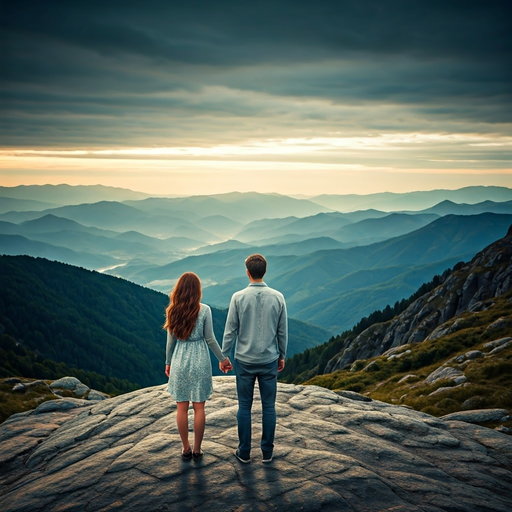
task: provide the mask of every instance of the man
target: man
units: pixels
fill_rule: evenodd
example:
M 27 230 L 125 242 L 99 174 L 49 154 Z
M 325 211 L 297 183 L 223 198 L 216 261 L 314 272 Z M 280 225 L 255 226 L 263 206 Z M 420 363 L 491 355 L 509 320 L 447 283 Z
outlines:
M 239 409 L 237 414 L 239 443 L 235 455 L 243 463 L 250 463 L 251 439 L 251 412 L 256 378 L 258 382 L 262 406 L 262 430 L 261 447 L 264 464 L 272 461 L 276 420 L 275 404 L 277 389 L 277 373 L 284 369 L 287 344 L 287 312 L 284 298 L 281 293 L 267 286 L 263 281 L 267 265 L 265 258 L 259 254 L 253 254 L 246 259 L 245 263 L 250 283 L 246 288 L 235 293 L 232 297 L 227 317 L 222 349 L 223 355 L 227 358 L 236 339 L 234 358 Z M 224 372 L 229 369 L 231 364 L 228 360 L 219 363 L 220 370 Z

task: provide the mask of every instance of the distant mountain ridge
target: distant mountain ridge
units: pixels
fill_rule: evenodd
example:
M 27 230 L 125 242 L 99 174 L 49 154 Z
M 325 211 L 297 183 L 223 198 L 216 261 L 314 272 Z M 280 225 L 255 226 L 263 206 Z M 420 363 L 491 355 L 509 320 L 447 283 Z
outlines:
M 512 220 L 512 215 L 483 214 L 475 216 L 454 216 L 442 217 L 422 228 L 402 236 L 367 246 L 316 251 L 308 254 L 273 255 L 272 246 L 254 246 L 251 251 L 268 255 L 269 269 L 266 277 L 268 283 L 285 294 L 291 315 L 328 329 L 333 333 L 338 333 L 352 326 L 356 315 L 362 316 L 412 293 L 424 282 L 463 259 L 468 259 L 488 244 L 505 234 Z M 248 254 L 246 248 L 198 256 L 188 257 L 164 266 L 144 269 L 125 276 L 133 281 L 152 287 L 152 281 L 164 278 L 175 279 L 185 271 L 190 270 L 213 281 L 215 286 L 205 286 L 204 296 L 212 304 L 227 307 L 232 293 L 237 290 L 244 275 L 243 261 Z M 359 271 L 360 284 L 354 281 L 350 290 L 338 282 Z M 123 268 L 114 270 L 114 274 L 123 273 Z M 402 280 L 396 281 L 397 276 L 403 276 Z
M 454 190 L 444 190 L 416 191 L 404 193 L 393 193 L 387 192 L 364 195 L 349 194 L 345 195 L 323 195 L 310 197 L 310 200 L 327 207 L 344 212 L 373 208 L 386 211 L 422 210 L 433 206 L 445 200 L 449 200 L 458 203 L 477 203 L 487 200 L 500 202 L 512 200 L 512 189 L 504 187 L 490 186 L 472 186 Z
M 273 194 L 236 193 L 172 198 L 164 197 L 122 201 L 108 200 L 77 205 L 68 205 L 43 211 L 13 212 L 0 214 L 1 252 L 45 257 L 112 274 L 167 293 L 182 272 L 195 270 L 203 280 L 205 300 L 220 307 L 226 307 L 233 292 L 243 286 L 245 273 L 243 262 L 251 252 L 261 252 L 269 258 L 268 283 L 284 292 L 292 315 L 337 334 L 352 325 L 357 315 L 363 315 L 410 294 L 422 283 L 463 259 L 468 259 L 507 230 L 509 213 L 489 213 L 488 210 L 509 211 L 512 202 L 481 201 L 475 204 L 438 203 L 431 211 L 398 212 L 390 213 L 371 208 L 347 213 L 336 212 L 308 201 Z M 478 187 L 449 191 L 431 191 L 426 194 L 433 198 L 444 197 L 445 192 L 467 201 L 478 197 L 506 195 L 508 189 Z M 398 195 L 402 198 L 422 198 L 418 196 Z M 452 216 L 451 210 L 460 211 L 461 215 Z
M 74 185 L 61 184 L 59 185 L 23 185 L 12 187 L 0 186 L 0 197 L 24 200 L 36 201 L 50 204 L 54 206 L 88 203 L 92 203 L 104 200 L 114 200 L 118 201 L 129 200 L 141 200 L 151 195 L 144 193 L 122 188 L 99 185 Z

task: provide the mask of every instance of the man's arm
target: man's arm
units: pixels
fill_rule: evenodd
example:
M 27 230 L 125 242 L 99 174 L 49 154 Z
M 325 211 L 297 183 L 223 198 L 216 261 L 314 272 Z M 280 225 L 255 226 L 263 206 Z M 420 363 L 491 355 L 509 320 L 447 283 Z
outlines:
M 284 367 L 284 360 L 286 356 L 288 340 L 288 331 L 287 310 L 285 302 L 283 298 L 282 308 L 278 323 L 277 330 L 277 336 L 279 355 L 279 359 L 283 359 L 283 369 Z
M 230 352 L 233 344 L 238 333 L 239 323 L 238 313 L 237 310 L 235 297 L 233 294 L 230 304 L 226 321 L 224 333 L 223 338 L 222 348 L 222 352 L 225 357 L 229 357 Z

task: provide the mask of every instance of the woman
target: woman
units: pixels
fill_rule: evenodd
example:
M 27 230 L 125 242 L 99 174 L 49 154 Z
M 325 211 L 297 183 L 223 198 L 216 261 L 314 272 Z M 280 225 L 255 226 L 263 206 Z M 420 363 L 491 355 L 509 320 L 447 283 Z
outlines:
M 180 277 L 170 296 L 170 303 L 166 310 L 166 321 L 163 328 L 167 330 L 166 363 L 165 372 L 169 378 L 168 390 L 177 402 L 177 413 L 176 417 L 179 434 L 183 445 L 182 456 L 185 460 L 198 459 L 203 455 L 201 447 L 205 426 L 205 401 L 212 395 L 212 369 L 207 344 L 218 359 L 227 365 L 227 370 L 231 369 L 230 359 L 224 357 L 214 335 L 211 310 L 209 306 L 200 303 L 201 295 L 201 282 L 196 274 L 187 272 Z M 194 444 L 192 449 L 188 437 L 188 411 L 190 400 L 193 404 L 194 412 Z

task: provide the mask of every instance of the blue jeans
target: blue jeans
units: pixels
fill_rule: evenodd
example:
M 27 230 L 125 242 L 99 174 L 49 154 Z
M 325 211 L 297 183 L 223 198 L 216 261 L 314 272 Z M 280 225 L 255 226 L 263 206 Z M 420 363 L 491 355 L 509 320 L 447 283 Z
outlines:
M 276 424 L 276 414 L 275 405 L 277 389 L 278 360 L 265 364 L 248 364 L 235 360 L 236 383 L 239 407 L 237 415 L 239 444 L 239 453 L 242 458 L 249 458 L 251 449 L 251 412 L 253 401 L 255 381 L 258 380 L 262 407 L 262 429 L 261 448 L 264 458 L 272 457 Z

